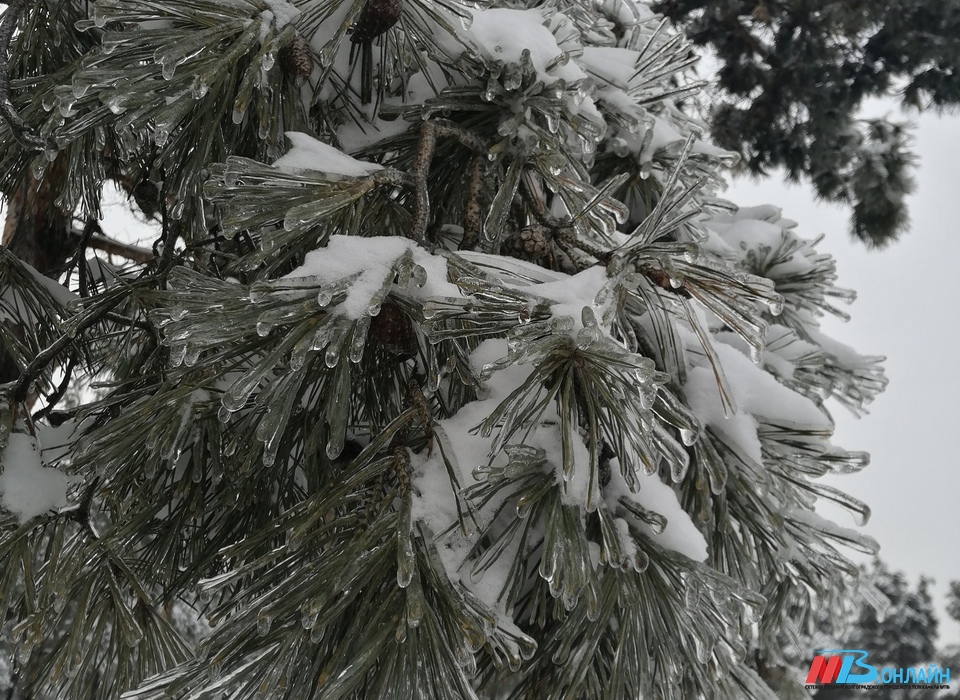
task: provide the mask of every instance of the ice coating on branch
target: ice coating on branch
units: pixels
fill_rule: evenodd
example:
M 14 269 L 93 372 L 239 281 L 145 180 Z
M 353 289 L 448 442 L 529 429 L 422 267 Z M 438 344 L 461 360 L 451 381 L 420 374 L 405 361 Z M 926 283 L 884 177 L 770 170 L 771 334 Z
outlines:
M 426 283 L 418 290 L 407 289 L 407 293 L 425 299 L 432 297 L 460 296 L 460 291 L 455 285 L 447 281 L 447 263 L 445 258 L 428 253 L 409 239 L 398 237 L 368 237 L 332 235 L 327 246 L 307 253 L 303 265 L 282 278 L 315 277 L 322 283 L 333 283 L 357 274 L 356 279 L 351 282 L 344 302 L 338 307 L 347 318 L 357 319 L 369 313 L 372 299 L 381 289 L 395 262 L 408 250 L 412 255 L 415 263 L 426 271 Z
M 273 163 L 274 167 L 285 169 L 317 170 L 325 173 L 356 177 L 363 177 L 383 168 L 379 165 L 358 160 L 329 145 L 323 143 L 307 134 L 290 131 L 285 134 L 294 146 L 286 154 Z
M 24 303 L 24 294 L 14 286 L 3 284 L 0 288 L 0 322 L 7 323 L 37 323 L 37 317 L 33 310 L 32 305 Z M 57 282 L 39 273 L 34 267 L 18 259 L 17 263 L 49 296 L 51 300 L 61 305 L 65 306 L 79 297 Z
M 708 552 L 707 544 L 703 536 L 679 502 L 676 493 L 655 474 L 647 475 L 642 473 L 637 475 L 640 487 L 637 492 L 632 492 L 622 477 L 618 460 L 611 461 L 611 480 L 604 489 L 604 496 L 609 503 L 613 503 L 622 497 L 666 518 L 666 526 L 661 533 L 655 532 L 647 523 L 639 523 L 638 527 L 648 535 L 653 542 L 666 549 L 678 552 L 696 561 L 706 561 Z M 629 537 L 624 540 L 630 542 Z
M 557 34 L 572 36 L 568 31 L 572 24 L 571 20 L 561 13 L 554 13 L 548 19 L 541 10 L 534 9 L 520 10 L 496 8 L 484 10 L 471 10 L 473 18 L 469 28 L 459 31 L 459 37 L 464 44 L 473 45 L 487 60 L 506 64 L 523 65 L 525 54 L 543 85 L 551 86 L 561 80 L 567 85 L 581 83 L 589 78 L 580 66 L 559 43 Z M 582 90 L 575 97 L 571 94 L 565 95 L 565 104 L 571 114 L 580 114 L 602 126 L 603 120 L 592 98 Z M 577 53 L 581 48 L 578 41 L 572 44 Z
M 495 373 L 484 383 L 488 392 L 483 399 L 466 404 L 452 417 L 439 422 L 454 452 L 459 471 L 457 477 L 461 484 L 471 484 L 473 468 L 480 465 L 503 465 L 506 461 L 503 454 L 491 454 L 491 445 L 495 436 L 484 437 L 473 429 L 486 419 L 497 405 L 536 370 L 528 365 L 513 364 Z M 657 545 L 699 561 L 706 559 L 706 543 L 689 516 L 681 507 L 673 490 L 655 475 L 639 475 L 640 493 L 632 493 L 620 474 L 619 466 L 614 459 L 611 468 L 613 479 L 603 490 L 603 497 L 611 510 L 616 510 L 618 498 L 624 497 L 667 519 L 667 526 L 661 534 L 644 525 L 640 526 Z M 558 414 L 552 402 L 544 412 L 538 424 L 525 435 L 523 443 L 526 447 L 543 450 L 546 462 L 555 470 L 556 481 L 561 484 L 561 499 L 565 504 L 580 507 L 586 502 L 589 486 L 589 452 L 581 439 L 574 438 L 575 469 L 572 480 L 564 481 L 559 470 L 563 460 Z M 413 500 L 414 517 L 428 524 L 434 532 L 445 532 L 457 517 L 456 504 L 444 464 L 440 459 L 427 459 L 419 464 L 414 482 L 419 495 Z M 506 341 L 492 338 L 480 344 L 471 356 L 471 363 L 477 372 L 485 365 L 501 359 L 507 352 Z M 453 533 L 445 539 L 445 562 L 451 572 L 459 571 L 470 549 L 470 542 L 463 541 L 458 533 Z M 486 578 L 489 574 L 494 582 L 506 577 L 506 571 L 484 573 L 486 592 L 481 596 L 498 593 L 500 587 Z M 485 516 L 479 512 L 481 526 Z
M 553 317 L 567 317 L 573 319 L 573 331 L 583 327 L 582 312 L 585 307 L 591 309 L 596 317 L 601 318 L 608 312 L 613 299 L 602 299 L 602 291 L 611 282 L 604 267 L 592 266 L 574 275 L 547 269 L 535 264 L 509 257 L 469 251 L 463 251 L 457 254 L 478 265 L 495 276 L 501 285 L 547 301 L 551 306 Z
M 544 24 L 544 15 L 538 10 L 489 9 L 473 11 L 473 21 L 469 29 L 464 31 L 464 35 L 469 36 L 488 58 L 505 62 L 520 62 L 522 52 L 527 49 L 530 53 L 530 59 L 540 78 L 546 85 L 561 79 L 571 82 L 587 78 L 586 74 L 575 62 L 557 63 L 556 59 L 563 53 L 553 33 Z
M 729 421 L 725 418 L 717 389 L 717 383 L 712 371 L 706 367 L 695 367 L 690 370 L 684 389 L 689 405 L 703 422 L 724 430 L 732 429 L 732 425 L 742 425 L 741 417 L 746 414 L 758 416 L 786 425 L 832 433 L 833 425 L 829 417 L 810 400 L 781 384 L 769 373 L 755 364 L 740 351 L 723 343 L 715 343 L 714 347 L 733 390 L 735 402 L 741 413 Z M 759 462 L 759 442 L 754 447 Z
M 23 522 L 51 510 L 68 506 L 67 492 L 72 482 L 72 478 L 56 469 L 44 467 L 37 439 L 25 433 L 14 432 L 10 435 L 7 446 L 0 454 L 0 464 L 4 470 L 0 474 L 0 502 L 8 510 L 14 513 Z
M 606 269 L 595 266 L 574 275 L 558 281 L 532 285 L 523 290 L 553 302 L 552 309 L 554 316 L 568 316 L 574 319 L 576 327 L 582 327 L 582 309 L 586 306 L 592 308 L 597 316 L 603 315 L 605 307 L 594 303 L 608 280 Z

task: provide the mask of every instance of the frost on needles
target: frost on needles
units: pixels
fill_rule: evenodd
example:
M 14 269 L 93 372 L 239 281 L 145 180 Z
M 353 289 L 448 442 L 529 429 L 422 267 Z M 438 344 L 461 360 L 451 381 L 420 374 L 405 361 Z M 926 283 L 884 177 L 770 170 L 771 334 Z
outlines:
M 868 456 L 832 445 L 828 398 L 859 414 L 886 383 L 879 363 L 822 334 L 818 320 L 854 295 L 836 286 L 835 264 L 774 207 L 739 208 L 719 197 L 734 156 L 711 145 L 687 108 L 703 86 L 688 79 L 696 56 L 650 7 L 629 0 L 467 3 L 450 0 L 403 0 L 400 19 L 372 42 L 372 99 L 364 104 L 349 37 L 366 2 L 333 0 L 69 0 L 11 4 L 10 108 L 1 126 L 0 188 L 34 181 L 81 224 L 97 220 L 104 181 L 116 180 L 158 230 L 152 251 L 105 252 L 95 235 L 48 277 L 0 248 L 0 337 L 19 374 L 0 388 L 0 600 L 6 613 L 0 644 L 13 658 L 3 682 L 16 697 L 390 699 L 795 698 L 806 693 L 790 665 L 808 653 L 816 622 L 862 596 L 877 600 L 845 553 L 877 550 L 870 538 L 816 514 L 819 499 L 837 502 L 865 524 L 869 508 L 821 480 L 865 467 Z

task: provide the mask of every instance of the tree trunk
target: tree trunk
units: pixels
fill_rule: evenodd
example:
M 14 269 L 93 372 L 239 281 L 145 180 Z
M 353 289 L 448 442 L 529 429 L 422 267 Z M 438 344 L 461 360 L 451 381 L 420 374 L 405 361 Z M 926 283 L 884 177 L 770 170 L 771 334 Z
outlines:
M 71 219 L 70 213 L 55 205 L 55 200 L 66 174 L 66 159 L 60 158 L 51 164 L 42 180 L 38 181 L 28 172 L 22 183 L 9 198 L 2 238 L 2 245 L 19 258 L 47 276 L 56 277 L 58 270 L 75 245 L 69 234 Z M 19 375 L 19 368 L 4 347 L 0 344 L 0 384 L 15 380 Z

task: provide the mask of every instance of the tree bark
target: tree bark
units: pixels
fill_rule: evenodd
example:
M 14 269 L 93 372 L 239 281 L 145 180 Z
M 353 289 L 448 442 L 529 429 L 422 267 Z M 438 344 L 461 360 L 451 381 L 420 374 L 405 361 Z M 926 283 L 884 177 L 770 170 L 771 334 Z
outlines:
M 71 223 L 71 214 L 55 204 L 55 200 L 66 175 L 66 159 L 60 158 L 51 164 L 42 180 L 37 181 L 30 172 L 26 174 L 21 185 L 9 196 L 1 244 L 19 258 L 47 276 L 54 277 L 64 261 L 74 250 L 76 243 L 69 234 Z M 4 347 L 0 344 L 0 384 L 16 380 L 21 372 Z

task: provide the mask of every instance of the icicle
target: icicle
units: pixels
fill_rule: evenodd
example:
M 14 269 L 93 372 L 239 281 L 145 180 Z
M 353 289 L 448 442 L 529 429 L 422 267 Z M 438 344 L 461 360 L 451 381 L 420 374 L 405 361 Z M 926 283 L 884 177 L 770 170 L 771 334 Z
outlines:
M 257 633 L 259 636 L 263 637 L 269 634 L 272 623 L 272 618 L 265 608 L 258 614 L 256 623 Z
M 397 532 L 397 583 L 399 587 L 406 588 L 410 585 L 416 567 L 414 554 L 411 540 L 412 534 L 412 498 L 408 491 L 401 497 L 400 514 Z
M 367 335 L 372 321 L 368 315 L 358 320 L 354 325 L 354 329 L 349 348 L 349 361 L 355 364 L 359 363 L 362 359 L 366 343 Z
M 420 582 L 418 577 L 413 577 L 410 584 L 406 589 L 406 618 L 407 626 L 411 628 L 415 628 L 419 626 L 426 608 L 426 603 L 421 586 Z
M 339 344 L 329 344 L 327 347 L 324 357 L 325 366 L 331 369 L 337 366 L 339 362 L 341 350 Z

